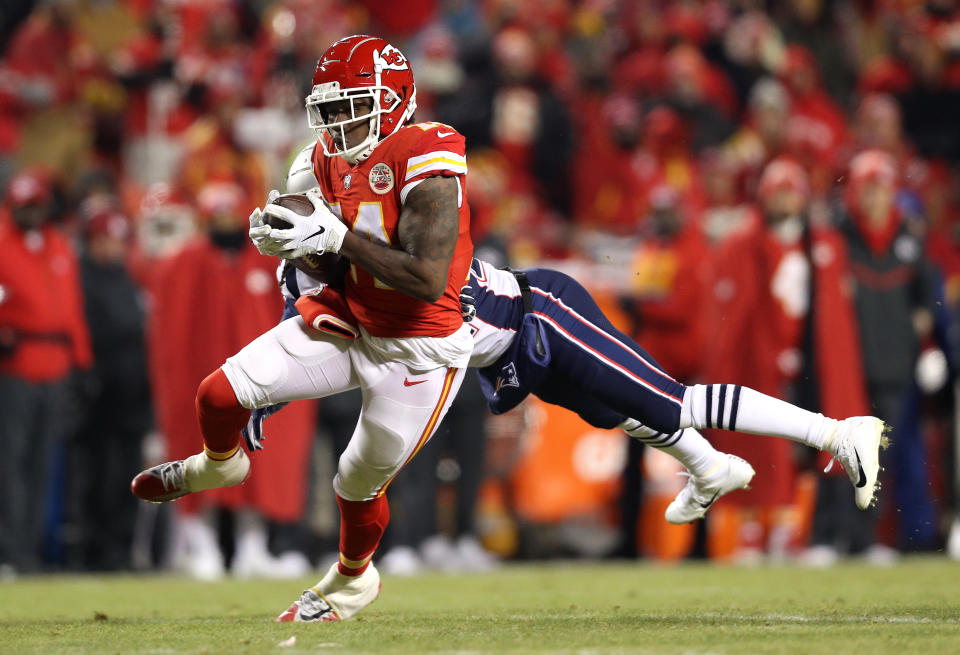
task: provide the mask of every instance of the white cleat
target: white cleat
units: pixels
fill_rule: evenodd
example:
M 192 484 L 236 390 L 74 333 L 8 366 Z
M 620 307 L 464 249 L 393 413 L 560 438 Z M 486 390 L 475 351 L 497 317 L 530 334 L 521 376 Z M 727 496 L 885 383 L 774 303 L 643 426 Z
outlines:
M 301 597 L 277 618 L 275 622 L 325 622 L 345 620 L 350 618 L 358 612 L 372 603 L 378 597 L 381 586 L 379 573 L 372 563 L 368 567 L 360 576 L 355 577 L 345 576 L 339 573 L 338 563 L 334 563 L 322 580 L 302 593 Z
M 204 451 L 182 460 L 171 461 L 150 468 L 138 474 L 131 482 L 131 490 L 135 496 L 149 502 L 160 503 L 175 500 L 189 493 L 241 484 L 246 480 L 250 471 L 250 461 L 243 449 L 239 447 L 232 456 L 225 460 L 216 460 L 209 458 Z
M 855 488 L 855 498 L 858 508 L 867 509 L 875 500 L 875 493 L 879 468 L 879 449 L 888 447 L 889 443 L 888 433 L 891 429 L 881 420 L 875 417 L 865 416 L 848 418 L 839 422 L 830 437 L 828 451 L 843 467 Z M 829 471 L 833 460 L 824 471 Z
M 743 459 L 730 454 L 724 454 L 722 460 L 706 475 L 699 477 L 691 475 L 686 485 L 666 509 L 665 517 L 668 522 L 674 524 L 688 523 L 703 517 L 715 501 L 729 492 L 739 489 L 747 489 L 755 473 L 753 467 Z

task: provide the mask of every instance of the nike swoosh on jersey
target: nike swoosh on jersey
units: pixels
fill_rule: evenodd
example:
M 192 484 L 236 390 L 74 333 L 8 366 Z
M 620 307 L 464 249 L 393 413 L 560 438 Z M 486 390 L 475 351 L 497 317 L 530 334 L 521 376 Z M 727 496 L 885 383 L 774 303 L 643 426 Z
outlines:
M 411 381 L 406 378 L 405 378 L 403 382 L 404 386 L 413 386 L 427 382 L 427 380 L 423 380 Z
M 456 132 L 452 131 L 448 132 L 443 132 L 438 130 L 437 135 L 438 137 L 443 138 L 453 135 Z

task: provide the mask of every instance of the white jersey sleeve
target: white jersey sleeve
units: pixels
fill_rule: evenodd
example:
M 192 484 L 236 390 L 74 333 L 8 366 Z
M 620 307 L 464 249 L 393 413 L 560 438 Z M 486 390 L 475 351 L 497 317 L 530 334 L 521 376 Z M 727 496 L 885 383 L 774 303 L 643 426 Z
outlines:
M 521 291 L 515 276 L 511 272 L 497 268 L 483 260 L 474 259 L 472 263 L 470 283 L 475 295 L 476 315 L 469 324 L 474 340 L 474 345 L 469 366 L 480 368 L 493 364 L 511 345 L 517 333 L 518 325 L 507 319 L 512 315 L 509 308 L 515 303 L 521 302 Z

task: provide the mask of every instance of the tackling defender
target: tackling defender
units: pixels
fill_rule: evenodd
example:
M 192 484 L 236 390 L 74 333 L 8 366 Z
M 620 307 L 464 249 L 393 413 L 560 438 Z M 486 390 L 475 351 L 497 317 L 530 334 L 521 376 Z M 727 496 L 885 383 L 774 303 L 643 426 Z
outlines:
M 875 417 L 853 417 L 837 421 L 737 384 L 683 385 L 669 376 L 642 347 L 611 325 L 587 290 L 571 277 L 551 269 L 503 270 L 474 258 L 468 285 L 463 287 L 460 297 L 465 320 L 470 322 L 475 345 L 468 366 L 479 369 L 481 387 L 494 414 L 509 411 L 531 393 L 542 400 L 572 410 L 590 425 L 603 429 L 620 428 L 632 436 L 677 458 L 690 472 L 689 482 L 664 512 L 667 521 L 678 525 L 702 518 L 716 500 L 734 490 L 747 487 L 755 470 L 740 457 L 717 451 L 697 430 L 707 427 L 786 438 L 825 451 L 839 459 L 854 486 L 857 506 L 865 510 L 873 501 L 879 465 L 879 446 L 886 443 L 884 423 Z M 337 300 L 338 293 L 302 274 L 287 280 L 284 291 L 289 309 L 303 290 L 317 299 L 313 313 L 303 315 L 307 323 L 317 323 L 318 316 L 351 324 L 355 321 Z M 251 450 L 263 448 L 262 421 L 279 407 L 256 410 L 242 432 Z

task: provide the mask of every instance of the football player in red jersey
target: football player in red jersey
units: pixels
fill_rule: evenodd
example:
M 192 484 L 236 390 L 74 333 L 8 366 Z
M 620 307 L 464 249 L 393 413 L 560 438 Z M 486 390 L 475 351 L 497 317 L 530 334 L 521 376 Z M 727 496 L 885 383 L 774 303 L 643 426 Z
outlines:
M 364 402 L 355 433 L 341 457 L 334 484 L 341 515 L 340 560 L 280 616 L 277 621 L 330 621 L 348 618 L 373 601 L 379 593 L 379 575 L 370 561 L 390 517 L 384 492 L 395 475 L 432 435 L 460 386 L 474 344 L 461 316 L 459 292 L 468 274 L 472 255 L 465 178 L 467 170 L 463 137 L 452 127 L 435 123 L 413 124 L 417 93 L 407 57 L 383 39 L 360 35 L 339 40 L 321 56 L 306 103 L 310 122 L 319 135 L 309 162 L 320 187 L 309 194 L 316 210 L 307 218 L 272 203 L 251 215 L 251 237 L 263 253 L 294 259 L 308 253 L 338 253 L 351 259 L 339 312 L 356 320 L 360 332 L 354 340 L 319 330 L 297 315 L 252 341 L 199 385 L 197 409 L 205 450 L 184 460 L 165 463 L 138 474 L 131 485 L 136 496 L 160 503 L 194 492 L 242 483 L 252 468 L 238 441 L 252 410 L 296 399 L 323 397 L 360 386 Z M 292 223 L 291 229 L 279 230 L 263 223 L 264 214 Z

